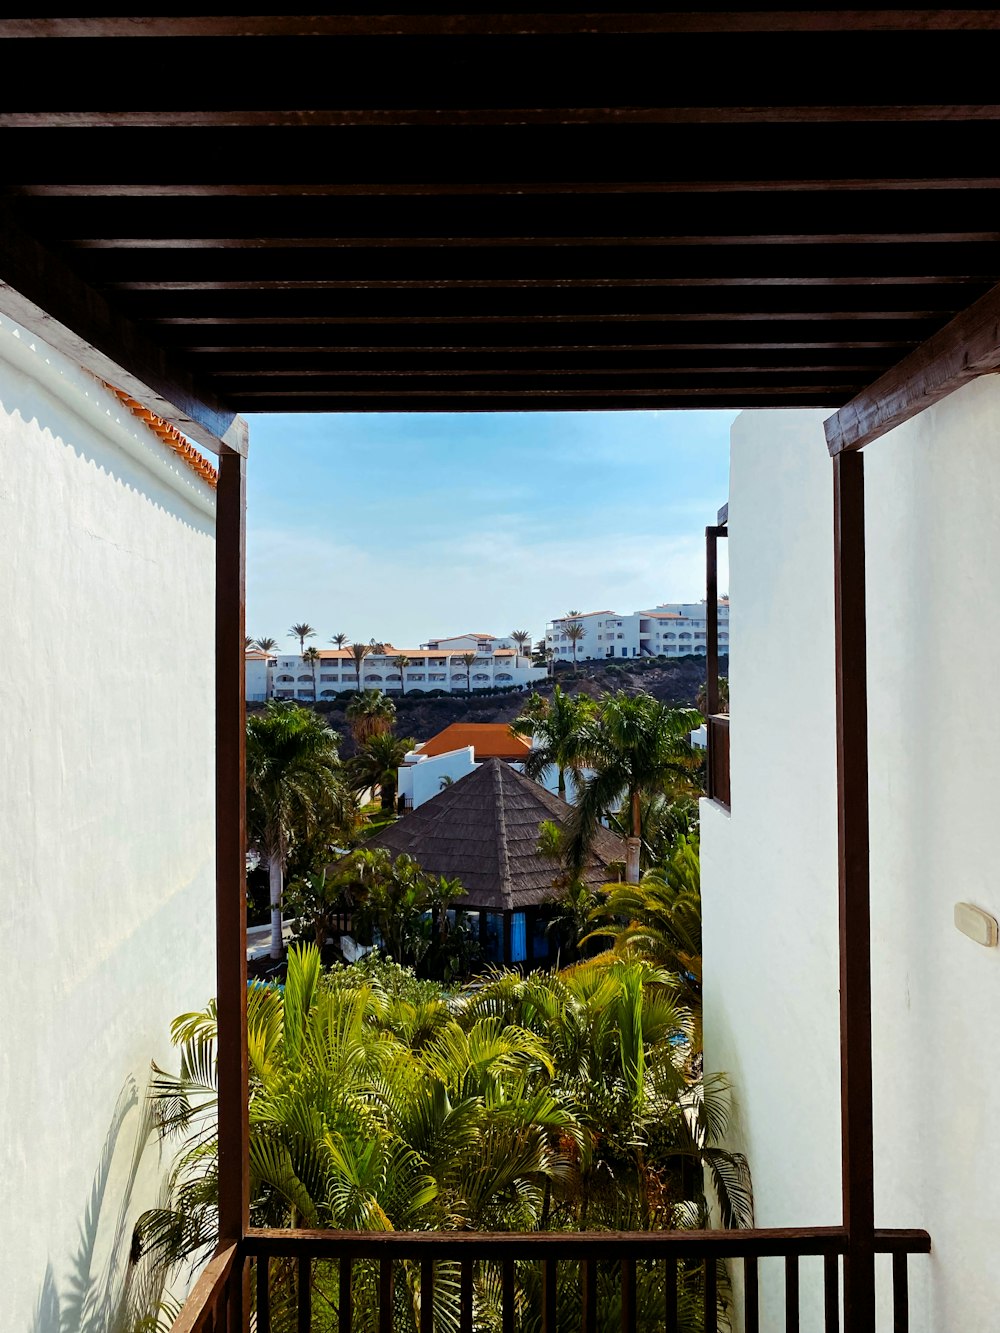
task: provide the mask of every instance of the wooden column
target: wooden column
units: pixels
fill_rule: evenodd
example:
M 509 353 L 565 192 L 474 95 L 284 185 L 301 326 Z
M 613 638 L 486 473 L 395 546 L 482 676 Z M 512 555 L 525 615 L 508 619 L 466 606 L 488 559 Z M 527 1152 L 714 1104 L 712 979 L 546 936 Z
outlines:
M 718 599 L 717 544 L 720 534 L 725 536 L 725 529 L 709 525 L 705 530 L 706 538 L 706 665 L 707 677 L 706 682 L 707 714 L 712 715 L 719 712 L 718 629 Z
M 844 451 L 834 457 L 834 525 L 839 883 L 842 1172 L 844 1223 L 848 1233 L 848 1250 L 845 1261 L 845 1333 L 875 1333 L 872 1069 L 871 950 L 870 939 L 868 761 L 864 487 L 863 454 Z
M 502 961 L 505 966 L 511 966 L 512 943 L 512 913 L 509 909 L 503 912 L 502 919 L 503 924 L 502 939 L 503 956 Z
M 216 567 L 216 929 L 218 1032 L 219 1208 L 220 1241 L 242 1239 L 249 1221 L 248 1129 L 246 1003 L 246 834 L 244 670 L 246 458 L 236 453 L 221 454 L 217 498 Z
M 534 925 L 538 909 L 526 908 L 525 912 L 526 956 L 525 960 L 526 970 L 530 970 L 534 962 Z

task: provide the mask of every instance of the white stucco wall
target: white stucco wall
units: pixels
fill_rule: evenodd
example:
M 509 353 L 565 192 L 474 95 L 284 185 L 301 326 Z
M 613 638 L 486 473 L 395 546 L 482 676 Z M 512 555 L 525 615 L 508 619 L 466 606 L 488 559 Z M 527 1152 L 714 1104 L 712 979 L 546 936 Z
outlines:
M 1000 992 L 1000 951 L 978 947 L 951 924 L 954 902 L 966 900 L 1000 915 L 994 848 L 1000 776 L 1000 722 L 990 688 L 1000 637 L 993 614 L 1000 532 L 1000 384 L 985 376 L 866 449 L 875 1116 L 877 1225 L 926 1227 L 934 1254 L 910 1260 L 912 1333 L 993 1328 L 1000 1302 L 1000 1162 L 993 1146 L 1000 1111 L 1000 1072 L 992 1057 L 993 1021 Z M 747 413 L 734 424 L 730 505 L 731 581 L 744 611 L 734 627 L 731 676 L 732 817 L 706 807 L 703 824 L 707 1062 L 731 1070 L 738 1088 L 741 1136 L 752 1158 L 761 1226 L 839 1221 L 839 1122 L 831 480 L 818 413 Z M 758 616 L 770 606 L 792 649 L 769 661 L 767 643 L 781 637 L 758 629 Z M 795 622 L 779 609 L 795 605 Z
M 134 1216 L 155 1200 L 155 1148 L 130 1189 L 129 1169 L 140 1117 L 130 1087 L 141 1100 L 150 1060 L 175 1064 L 168 1033 L 173 1016 L 205 1003 L 214 991 L 213 707 L 212 676 L 214 557 L 214 495 L 207 485 L 86 373 L 0 319 L 0 609 L 6 668 L 0 677 L 0 830 L 6 910 L 3 1029 L 0 1039 L 0 1323 L 14 1333 L 104 1329 L 118 1276 L 114 1255 L 127 1250 Z M 89 1313 L 74 1304 L 84 1292 Z

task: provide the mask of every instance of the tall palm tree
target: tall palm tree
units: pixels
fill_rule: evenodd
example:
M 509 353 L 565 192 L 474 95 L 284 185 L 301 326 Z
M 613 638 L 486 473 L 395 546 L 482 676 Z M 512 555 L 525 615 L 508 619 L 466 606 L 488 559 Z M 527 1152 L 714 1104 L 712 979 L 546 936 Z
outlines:
M 343 647 L 348 641 L 348 637 L 345 633 L 341 632 L 332 636 L 331 641 L 338 649 Z
M 576 751 L 578 762 L 596 771 L 584 785 L 574 816 L 568 849 L 571 865 L 581 866 L 590 842 L 601 818 L 623 806 L 629 832 L 627 840 L 626 882 L 638 883 L 642 822 L 642 797 L 669 788 L 675 790 L 679 777 L 691 778 L 691 731 L 699 725 L 702 717 L 693 709 L 673 709 L 646 693 L 631 697 L 620 693 L 601 696 L 599 713 L 582 727 Z
M 530 645 L 531 641 L 531 636 L 529 632 L 525 630 L 516 630 L 511 633 L 510 638 L 516 644 L 519 656 L 525 655 L 525 645 Z
M 390 731 L 395 723 L 396 709 L 394 702 L 378 689 L 368 689 L 359 694 L 347 705 L 346 716 L 356 744 L 360 747 L 375 735 Z
M 311 669 L 313 680 L 314 693 L 313 698 L 314 704 L 318 698 L 317 675 L 316 677 L 317 668 L 320 662 L 320 655 L 318 651 L 314 646 L 311 646 L 302 653 L 303 663 L 308 665 Z
M 305 639 L 316 637 L 316 629 L 307 623 L 299 623 L 292 626 L 289 631 L 292 636 L 299 639 L 300 645 L 300 654 L 304 654 L 305 650 Z
M 357 680 L 357 687 L 359 694 L 361 691 L 361 670 L 364 660 L 372 651 L 371 645 L 363 644 L 355 642 L 351 646 L 350 652 L 355 665 Z
M 255 640 L 256 648 L 270 656 L 275 654 L 279 646 L 276 640 L 270 637 L 261 637 Z
M 518 735 L 532 738 L 533 745 L 524 762 L 525 773 L 538 782 L 547 768 L 555 767 L 558 775 L 557 786 L 558 795 L 565 800 L 567 788 L 566 775 L 571 772 L 578 778 L 580 770 L 580 742 L 584 727 L 593 718 L 596 708 L 594 702 L 584 695 L 570 696 L 556 684 L 551 699 L 543 699 L 535 693 L 527 702 L 519 715 L 511 724 L 511 730 Z
M 249 636 L 245 636 L 244 644 L 245 652 L 249 651 L 255 647 L 255 642 L 253 638 Z
M 400 675 L 401 691 L 405 696 L 405 668 L 411 664 L 411 659 L 404 654 L 400 654 L 392 659 L 392 663 L 399 669 Z
M 586 633 L 585 627 L 578 621 L 571 621 L 564 625 L 564 630 L 572 644 L 574 669 L 576 668 L 577 658 L 577 644 L 585 637 Z
M 353 790 L 359 792 L 379 787 L 382 810 L 394 810 L 398 779 L 398 771 L 407 753 L 412 750 L 415 743 L 412 738 L 400 738 L 390 731 L 382 731 L 369 737 L 347 764 L 348 779 Z
M 476 654 L 467 652 L 461 655 L 460 659 L 465 666 L 467 679 L 467 694 L 471 695 L 471 669 L 477 660 Z
M 287 701 L 270 701 L 264 710 L 249 717 L 246 724 L 247 820 L 252 841 L 268 865 L 271 909 L 271 957 L 280 958 L 282 951 L 281 903 L 285 868 L 296 841 L 308 835 L 315 823 L 329 806 L 331 796 L 339 796 L 341 777 L 337 736 L 313 711 Z

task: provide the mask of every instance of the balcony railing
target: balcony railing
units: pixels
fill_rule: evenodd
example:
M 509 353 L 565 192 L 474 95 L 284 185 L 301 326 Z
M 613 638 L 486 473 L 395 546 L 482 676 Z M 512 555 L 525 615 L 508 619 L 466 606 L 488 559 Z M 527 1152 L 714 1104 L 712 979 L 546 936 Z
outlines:
M 728 714 L 716 714 L 707 717 L 708 765 L 708 797 L 722 805 L 727 809 L 731 807 L 730 784 L 730 739 Z
M 841 1257 L 848 1252 L 847 1232 L 841 1228 L 804 1228 L 787 1230 L 546 1233 L 395 1233 L 253 1230 L 237 1245 L 226 1246 L 205 1270 L 171 1333 L 301 1333 L 336 1327 L 339 1333 L 388 1333 L 414 1324 L 420 1333 L 457 1325 L 458 1333 L 473 1333 L 477 1306 L 496 1310 L 504 1333 L 530 1328 L 553 1333 L 562 1323 L 589 1333 L 613 1325 L 628 1333 L 650 1325 L 674 1333 L 698 1310 L 705 1333 L 717 1333 L 720 1323 L 720 1287 L 727 1282 L 726 1260 L 741 1269 L 740 1299 L 745 1333 L 781 1333 L 774 1324 L 761 1324 L 759 1292 L 762 1262 L 776 1261 L 783 1266 L 784 1307 L 780 1329 L 792 1333 L 800 1329 L 800 1259 L 816 1255 L 823 1260 L 824 1333 L 840 1333 Z M 891 1255 L 893 1333 L 908 1333 L 908 1255 L 930 1252 L 930 1236 L 924 1230 L 876 1231 L 875 1253 Z M 440 1318 L 447 1307 L 453 1318 Z

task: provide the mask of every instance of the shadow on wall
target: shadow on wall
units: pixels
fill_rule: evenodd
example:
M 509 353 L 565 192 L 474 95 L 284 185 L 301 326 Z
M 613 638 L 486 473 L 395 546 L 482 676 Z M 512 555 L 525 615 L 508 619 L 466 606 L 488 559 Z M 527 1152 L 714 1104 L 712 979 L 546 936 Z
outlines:
M 78 1245 L 65 1268 L 65 1276 L 58 1278 L 51 1259 L 46 1267 L 29 1333 L 153 1333 L 161 1306 L 166 1313 L 162 1274 L 141 1258 L 133 1257 L 130 1217 L 139 1169 L 157 1132 L 148 1097 L 139 1098 L 134 1080 L 130 1076 L 120 1092 L 79 1227 Z M 127 1121 L 138 1117 L 131 1143 L 127 1131 Z

